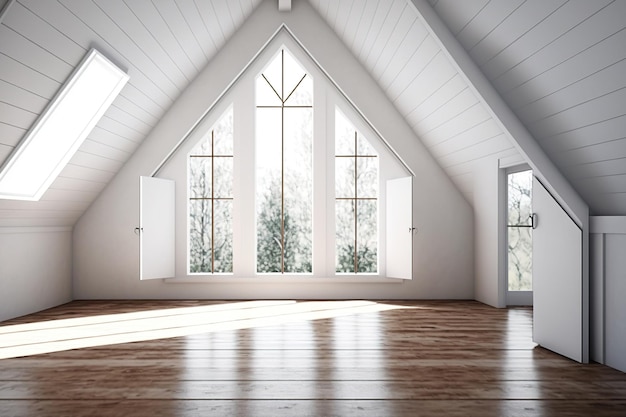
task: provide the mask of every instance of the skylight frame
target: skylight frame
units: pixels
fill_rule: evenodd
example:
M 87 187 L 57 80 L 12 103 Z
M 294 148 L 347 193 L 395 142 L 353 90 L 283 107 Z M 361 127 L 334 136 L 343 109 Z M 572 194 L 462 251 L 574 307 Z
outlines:
M 95 49 L 91 49 L 26 135 L 7 160 L 0 170 L 0 199 L 5 199 L 38 201 L 67 164 L 120 92 L 129 79 L 129 75 Z M 101 74 L 112 77 L 92 85 L 84 84 L 97 74 Z M 46 152 L 46 146 L 50 147 L 50 142 L 46 142 L 45 136 L 53 136 L 55 152 Z M 89 105 L 85 105 L 86 92 L 91 94 L 96 101 Z M 72 114 L 71 123 L 66 122 L 68 109 L 81 109 Z M 28 180 L 23 182 L 24 173 L 28 173 Z M 59 130 L 51 131 L 54 124 Z M 46 160 L 49 164 L 41 164 L 41 160 Z M 82 100 L 72 104 L 71 100 Z M 71 135 L 62 133 L 73 131 Z

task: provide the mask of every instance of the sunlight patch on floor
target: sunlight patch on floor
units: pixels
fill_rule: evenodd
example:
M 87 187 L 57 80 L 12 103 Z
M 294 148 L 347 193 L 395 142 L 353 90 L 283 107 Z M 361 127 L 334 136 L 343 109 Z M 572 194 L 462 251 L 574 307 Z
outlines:
M 164 309 L 46 321 L 33 323 L 4 326 L 0 327 L 0 359 L 10 358 L 90 347 L 152 340 L 185 336 L 204 333 L 270 326 L 302 321 L 325 319 L 365 313 L 372 313 L 412 307 L 357 300 L 343 301 L 307 301 L 280 300 L 276 301 L 260 301 L 238 302 L 212 305 Z

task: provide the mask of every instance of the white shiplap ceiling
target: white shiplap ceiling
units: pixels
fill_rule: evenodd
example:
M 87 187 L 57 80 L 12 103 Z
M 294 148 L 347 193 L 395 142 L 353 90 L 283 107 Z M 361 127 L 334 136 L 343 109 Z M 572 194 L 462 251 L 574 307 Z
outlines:
M 565 0 L 429 0 L 438 14 L 516 115 L 524 124 L 547 154 L 589 205 L 592 214 L 611 215 L 626 215 L 626 0 L 569 1 Z
M 184 89 L 250 15 L 261 0 L 13 0 L 0 22 L 0 163 L 11 152 L 89 48 L 96 47 L 130 73 L 129 84 L 40 202 L 0 201 L 0 226 L 72 225 L 118 171 Z M 563 0 L 429 0 L 438 14 L 532 134 L 597 214 L 626 214 L 626 78 L 622 75 L 626 69 L 626 0 L 567 1 Z M 314 7 L 376 80 L 470 202 L 474 186 L 472 166 L 486 156 L 516 160 L 518 153 L 432 37 L 409 0 L 309 0 Z
M 72 225 L 123 165 L 180 94 L 253 11 L 261 0 L 92 0 L 17 0 L 6 2 L 9 6 L 0 23 L 0 164 L 5 160 L 90 48 L 95 47 L 127 71 L 131 77 L 129 82 L 71 161 L 39 202 L 0 200 L 0 226 Z
M 311 0 L 312 4 L 377 81 L 400 112 L 439 163 L 471 203 L 474 188 L 473 167 L 477 161 L 488 156 L 495 158 L 519 158 L 518 153 L 511 142 L 451 62 L 422 20 L 409 0 L 363 0 L 359 1 Z

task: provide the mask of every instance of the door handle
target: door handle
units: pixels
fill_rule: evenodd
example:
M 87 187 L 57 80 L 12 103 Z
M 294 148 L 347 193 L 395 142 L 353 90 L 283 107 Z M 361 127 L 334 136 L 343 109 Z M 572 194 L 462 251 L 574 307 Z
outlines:
M 538 225 L 538 217 L 536 213 L 532 213 L 529 217 L 530 217 L 531 223 L 531 225 L 532 229 L 536 229 Z

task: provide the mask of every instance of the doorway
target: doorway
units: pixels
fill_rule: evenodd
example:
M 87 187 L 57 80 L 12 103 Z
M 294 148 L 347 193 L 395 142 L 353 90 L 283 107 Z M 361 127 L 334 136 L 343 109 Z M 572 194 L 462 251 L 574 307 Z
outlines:
M 525 166 L 507 170 L 506 215 L 506 245 L 507 269 L 506 301 L 507 305 L 533 305 L 532 280 L 532 248 L 533 244 L 532 237 L 533 226 L 532 207 L 532 193 L 533 177 L 532 170 Z

